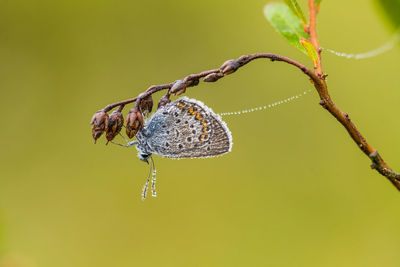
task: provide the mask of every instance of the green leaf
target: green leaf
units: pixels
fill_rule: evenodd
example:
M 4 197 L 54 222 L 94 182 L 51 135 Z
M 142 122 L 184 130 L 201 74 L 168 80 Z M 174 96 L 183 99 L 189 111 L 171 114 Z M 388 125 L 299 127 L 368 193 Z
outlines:
M 303 25 L 300 19 L 292 12 L 288 6 L 282 3 L 270 3 L 265 6 L 264 10 L 264 14 L 269 22 L 274 27 L 277 32 L 283 36 L 286 40 L 297 48 L 304 53 L 308 55 L 305 49 L 300 42 L 300 38 L 309 39 L 309 35 L 304 31 Z
M 315 48 L 310 41 L 309 41 L 305 39 L 300 39 L 300 41 L 303 46 L 307 52 L 314 65 L 315 66 L 318 62 L 318 56 L 317 52 Z
M 383 12 L 383 14 L 386 19 L 394 29 L 400 29 L 400 0 L 378 0 L 374 1 L 377 2 Z
M 316 0 L 314 1 L 317 6 L 319 6 L 322 0 Z
M 284 0 L 284 1 L 289 7 L 292 11 L 294 13 L 298 16 L 298 17 L 303 23 L 303 24 L 307 25 L 307 20 L 302 11 L 296 0 Z

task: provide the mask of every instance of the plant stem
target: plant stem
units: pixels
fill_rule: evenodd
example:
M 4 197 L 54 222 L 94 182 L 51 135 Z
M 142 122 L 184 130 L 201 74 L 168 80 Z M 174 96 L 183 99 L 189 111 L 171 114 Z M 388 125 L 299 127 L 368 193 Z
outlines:
M 370 146 L 351 120 L 348 114 L 341 111 L 333 102 L 329 94 L 325 80 L 317 72 L 315 73 L 304 65 L 292 59 L 272 53 L 258 53 L 256 54 L 244 55 L 233 61 L 236 64 L 235 71 L 256 59 L 266 58 L 272 61 L 281 61 L 294 66 L 300 70 L 308 76 L 318 93 L 321 99 L 320 104 L 334 116 L 345 128 L 359 148 L 371 159 L 372 163 L 371 167 L 390 180 L 395 187 L 400 191 L 400 174 L 393 172 L 374 148 Z M 137 97 L 114 103 L 106 106 L 103 111 L 107 112 L 120 105 L 119 111 L 121 111 L 124 105 L 137 101 L 139 101 L 147 96 L 162 90 L 171 89 L 175 82 L 167 84 L 150 86 L 146 91 Z M 191 74 L 182 79 L 187 82 L 190 81 L 197 80 L 213 73 L 222 75 L 222 71 L 221 68 L 201 72 L 197 74 Z M 166 94 L 169 95 L 169 90 Z
M 314 67 L 314 71 L 319 77 L 323 77 L 321 59 L 321 50 L 319 44 L 318 37 L 317 39 L 316 20 L 316 16 L 318 11 L 316 6 L 315 4 L 315 0 L 308 0 L 309 12 L 309 29 L 308 31 L 310 35 L 310 40 L 318 54 L 318 60 L 316 63 Z

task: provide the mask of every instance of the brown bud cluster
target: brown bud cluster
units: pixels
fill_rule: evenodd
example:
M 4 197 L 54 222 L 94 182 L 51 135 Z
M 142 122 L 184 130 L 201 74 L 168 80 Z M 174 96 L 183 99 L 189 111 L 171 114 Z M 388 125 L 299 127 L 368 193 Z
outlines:
M 169 89 L 166 95 L 162 97 L 158 103 L 158 108 L 166 105 L 171 102 L 170 97 L 171 94 L 178 96 L 184 93 L 188 87 L 192 87 L 198 85 L 202 77 L 204 82 L 214 82 L 234 72 L 248 61 L 248 57 L 242 57 L 237 60 L 229 60 L 223 63 L 220 69 L 204 72 L 197 74 L 192 74 L 180 80 L 176 80 L 173 84 L 163 85 L 156 85 L 152 86 L 136 98 L 129 99 L 108 105 L 102 110 L 95 113 L 91 121 L 92 129 L 92 135 L 95 141 L 106 131 L 106 139 L 109 141 L 113 140 L 120 132 L 124 124 L 124 118 L 121 112 L 125 105 L 136 101 L 135 106 L 129 112 L 126 117 L 126 133 L 129 138 L 133 138 L 144 125 L 144 117 L 148 116 L 152 111 L 154 103 L 153 104 L 152 94 L 161 90 L 169 88 Z M 109 115 L 106 113 L 119 106 L 118 110 L 113 112 Z
M 240 63 L 237 61 L 232 59 L 224 62 L 220 68 L 220 69 L 224 75 L 228 75 L 234 72 L 240 67 Z
M 211 73 L 204 77 L 203 81 L 206 82 L 215 82 L 224 76 L 222 75 L 224 74 L 218 73 Z
M 109 116 L 108 125 L 106 131 L 106 137 L 108 141 L 110 141 L 114 139 L 116 135 L 120 132 L 123 125 L 123 115 L 118 111 L 113 111 Z
M 170 93 L 175 95 L 177 96 L 183 94 L 186 90 L 187 84 L 183 81 L 185 80 L 176 80 L 174 84 L 171 88 L 170 91 Z
M 170 97 L 169 99 L 169 95 L 164 95 L 160 100 L 158 104 L 158 108 L 159 108 L 166 105 L 167 104 L 171 102 Z
M 140 99 L 139 106 L 139 110 L 142 111 L 142 112 L 144 116 L 148 116 L 149 113 L 151 113 L 153 106 L 153 100 L 151 95 L 149 95 L 144 98 Z M 141 98 L 141 96 L 138 97 Z
M 101 110 L 101 111 L 96 112 L 93 116 L 91 120 L 90 125 L 92 125 L 92 135 L 96 144 L 96 140 L 101 136 L 103 132 L 107 130 L 109 119 L 109 118 L 108 114 Z
M 194 78 L 189 80 L 188 80 L 186 84 L 186 87 L 193 87 L 198 85 L 199 84 L 199 80 L 198 78 Z
M 126 120 L 126 133 L 129 138 L 133 138 L 137 133 L 143 126 L 144 122 L 142 113 L 135 107 L 131 109 L 127 115 Z

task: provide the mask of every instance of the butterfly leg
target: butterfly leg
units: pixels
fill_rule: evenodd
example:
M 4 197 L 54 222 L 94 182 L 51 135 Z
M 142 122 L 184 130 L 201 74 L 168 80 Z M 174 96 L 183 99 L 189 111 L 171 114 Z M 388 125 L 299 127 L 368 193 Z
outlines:
M 120 133 L 119 134 L 124 140 L 127 144 L 131 143 Z
M 113 142 L 114 141 L 109 141 L 113 144 L 118 145 L 125 147 L 130 147 L 137 144 L 138 143 L 137 141 L 133 141 L 129 142 L 123 135 L 119 133 L 122 138 L 124 139 L 127 144 L 127 145 L 122 144 Z
M 133 146 L 128 144 L 129 145 L 127 145 L 116 143 L 112 141 L 110 141 L 111 143 L 117 145 L 125 147 L 128 147 Z

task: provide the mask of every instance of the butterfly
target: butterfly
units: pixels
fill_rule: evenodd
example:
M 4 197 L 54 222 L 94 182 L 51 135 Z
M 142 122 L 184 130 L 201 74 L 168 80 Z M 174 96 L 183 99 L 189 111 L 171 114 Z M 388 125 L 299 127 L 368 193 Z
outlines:
M 136 136 L 137 140 L 122 146 L 128 147 L 135 145 L 138 151 L 138 155 L 139 159 L 148 163 L 148 159 L 150 158 L 151 163 L 149 176 L 144 187 L 142 196 L 143 200 L 146 196 L 147 188 L 151 174 L 153 175 L 152 184 L 153 197 L 155 194 L 155 166 L 151 156 L 154 154 L 169 158 L 204 158 L 218 156 L 230 152 L 232 148 L 232 136 L 230 130 L 220 116 L 214 113 L 211 108 L 207 107 L 203 102 L 185 97 L 183 97 L 161 107 L 147 119 L 143 128 L 139 130 Z

